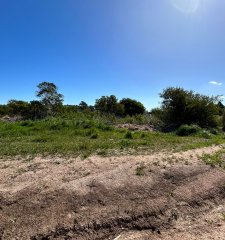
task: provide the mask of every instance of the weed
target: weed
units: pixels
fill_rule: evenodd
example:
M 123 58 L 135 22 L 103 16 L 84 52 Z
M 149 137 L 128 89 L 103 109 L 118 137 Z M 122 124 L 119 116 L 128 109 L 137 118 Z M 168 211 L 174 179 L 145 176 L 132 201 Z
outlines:
M 54 164 L 59 165 L 61 164 L 60 161 L 54 161 Z
M 9 165 L 5 164 L 1 167 L 1 169 L 5 169 L 9 167 Z
M 225 151 L 223 150 L 221 150 L 213 154 L 204 154 L 201 159 L 208 165 L 212 166 L 213 167 L 218 166 L 224 168 L 225 168 Z
M 136 167 L 136 175 L 139 176 L 143 176 L 145 174 L 145 170 L 146 166 L 142 163 L 140 165 Z
M 154 164 L 152 165 L 156 166 L 160 166 L 160 165 L 159 161 L 157 161 L 152 163 Z
M 94 133 L 89 137 L 92 139 L 97 139 L 98 137 L 98 133 Z
M 141 133 L 140 137 L 143 138 L 147 137 L 146 136 L 146 134 L 145 133 Z
M 89 173 L 91 172 L 85 172 L 83 175 L 83 177 L 85 177 L 91 174 Z
M 129 139 L 133 139 L 133 136 L 131 132 L 129 131 L 127 131 L 127 132 L 124 137 L 124 138 Z
M 225 213 L 222 213 L 221 216 L 223 221 L 225 221 Z
M 98 155 L 103 156 L 107 156 L 107 151 L 104 149 L 100 150 L 97 152 Z

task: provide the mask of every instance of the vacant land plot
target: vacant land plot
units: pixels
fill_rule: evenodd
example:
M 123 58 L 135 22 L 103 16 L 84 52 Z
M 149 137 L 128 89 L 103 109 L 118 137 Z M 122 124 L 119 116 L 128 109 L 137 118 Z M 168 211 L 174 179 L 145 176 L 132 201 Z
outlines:
M 224 239 L 225 231 L 224 225 L 225 207 L 224 203 L 225 193 L 225 172 L 221 164 L 224 160 L 223 146 L 219 145 L 174 153 L 159 151 L 146 155 L 109 156 L 104 158 L 96 155 L 85 159 L 78 157 L 49 157 L 37 156 L 33 158 L 25 157 L 3 157 L 0 163 L 0 239 L 31 239 L 35 240 L 54 239 L 117 239 L 121 240 L 130 239 L 189 239 Z M 220 155 L 220 161 L 215 161 Z
M 166 133 L 147 131 L 130 131 L 127 129 L 119 129 L 98 118 L 94 119 L 92 118 L 82 117 L 73 119 L 59 119 L 55 118 L 38 121 L 28 121 L 12 123 L 0 122 L 0 156 L 30 155 L 31 158 L 37 154 L 48 155 L 64 155 L 62 156 L 80 155 L 85 158 L 92 154 L 103 155 L 140 154 L 148 154 L 157 151 L 165 150 L 166 151 L 180 151 L 224 143 L 225 139 L 223 134 L 215 135 L 205 132 L 194 136 L 184 137 L 179 137 L 174 133 Z

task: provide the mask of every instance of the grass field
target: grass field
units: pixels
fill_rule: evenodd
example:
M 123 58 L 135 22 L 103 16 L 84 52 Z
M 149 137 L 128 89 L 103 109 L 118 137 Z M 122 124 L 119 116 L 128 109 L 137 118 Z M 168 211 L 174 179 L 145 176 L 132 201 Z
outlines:
M 178 136 L 174 133 L 146 132 L 130 132 L 125 129 L 118 129 L 116 128 L 105 120 L 100 118 L 85 118 L 82 116 L 76 116 L 78 117 L 68 119 L 54 118 L 38 121 L 28 121 L 12 123 L 0 122 L 0 156 L 4 156 L 42 154 L 46 154 L 81 155 L 85 157 L 91 154 L 107 155 L 114 154 L 131 154 L 162 150 L 177 151 L 190 149 L 200 147 L 209 146 L 213 144 L 220 144 L 225 142 L 224 135 L 220 134 L 207 136 L 201 135 L 185 137 Z

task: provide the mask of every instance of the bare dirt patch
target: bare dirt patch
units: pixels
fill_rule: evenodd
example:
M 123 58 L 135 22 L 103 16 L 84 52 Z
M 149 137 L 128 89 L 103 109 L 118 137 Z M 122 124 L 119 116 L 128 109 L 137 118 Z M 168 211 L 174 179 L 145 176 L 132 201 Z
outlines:
M 223 169 L 206 165 L 198 158 L 203 154 L 208 154 L 218 151 L 223 146 L 216 146 L 179 153 L 160 152 L 151 155 L 114 157 L 102 158 L 96 155 L 84 160 L 79 158 L 45 157 L 36 157 L 32 159 L 3 159 L 0 163 L 0 239 L 31 239 L 35 240 L 54 239 L 150 239 L 224 239 L 225 234 L 224 221 L 225 206 L 224 202 L 225 196 L 225 173 Z M 141 174 L 137 174 L 140 167 L 142 169 Z

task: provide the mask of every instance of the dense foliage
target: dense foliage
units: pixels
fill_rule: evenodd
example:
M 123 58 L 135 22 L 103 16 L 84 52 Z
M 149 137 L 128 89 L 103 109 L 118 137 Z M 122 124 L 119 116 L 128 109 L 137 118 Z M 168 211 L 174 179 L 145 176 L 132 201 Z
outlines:
M 181 88 L 167 88 L 159 95 L 162 99 L 162 104 L 160 109 L 161 113 L 161 117 L 167 129 L 175 129 L 184 124 L 190 125 L 195 124 L 203 128 L 212 128 L 218 126 L 217 116 L 219 115 L 219 110 L 216 97 L 211 97 L 195 93 L 192 91 L 188 91 Z
M 90 116 L 95 117 L 100 115 L 105 117 L 109 123 L 115 122 L 126 123 L 132 123 L 149 124 L 158 130 L 169 131 L 173 131 L 178 129 L 177 133 L 181 132 L 181 134 L 187 135 L 193 130 L 193 126 L 207 129 L 218 128 L 223 128 L 225 131 L 225 108 L 219 97 L 211 97 L 176 87 L 177 88 L 170 87 L 164 90 L 160 95 L 162 102 L 160 107 L 152 110 L 150 115 L 146 110 L 143 104 L 135 99 L 125 98 L 119 101 L 115 95 L 103 96 L 97 99 L 94 106 L 91 106 L 82 100 L 79 105 L 63 105 L 63 95 L 58 92 L 58 88 L 54 83 L 42 82 L 36 87 L 38 88 L 36 95 L 40 100 L 34 100 L 30 102 L 12 99 L 5 105 L 0 105 L 0 116 L 16 117 L 16 119 L 24 120 L 29 119 L 34 120 L 43 119 L 54 116 L 65 118 L 73 118 L 74 114 L 79 112 Z
M 114 114 L 118 116 L 119 116 L 123 115 L 124 111 L 123 107 L 119 102 L 118 104 L 118 99 L 113 95 L 109 95 L 111 96 L 103 96 L 99 99 L 96 100 L 95 105 L 95 109 L 103 113 Z
M 120 101 L 118 103 L 118 99 L 113 95 L 109 96 L 103 96 L 99 99 L 97 99 L 95 105 L 95 109 L 103 113 L 107 113 L 114 114 L 118 116 L 125 116 L 130 115 L 128 116 L 140 115 L 145 113 L 145 108 L 143 104 L 133 99 L 128 98 L 124 98 Z
M 63 95 L 59 93 L 58 94 L 57 87 L 54 83 L 45 82 L 41 82 L 37 87 L 38 87 L 38 91 L 36 92 L 36 96 L 41 99 L 40 101 L 45 107 L 48 115 L 55 115 L 59 110 L 63 103 Z
M 128 98 L 123 98 L 120 102 L 121 106 L 122 105 L 124 109 L 124 115 L 129 115 L 131 116 L 140 114 L 144 114 L 145 110 L 145 108 L 143 104 L 142 103 L 132 99 Z

